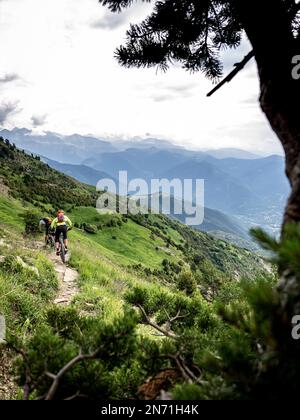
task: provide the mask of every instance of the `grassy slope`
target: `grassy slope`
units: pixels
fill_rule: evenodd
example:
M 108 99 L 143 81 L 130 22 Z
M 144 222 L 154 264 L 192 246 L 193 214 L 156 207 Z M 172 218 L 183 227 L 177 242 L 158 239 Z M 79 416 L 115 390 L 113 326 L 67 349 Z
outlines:
M 78 205 L 83 204 L 95 205 L 96 195 L 93 188 L 80 183 L 71 178 L 52 169 L 43 163 L 2 142 L 0 137 L 0 185 L 3 184 L 9 189 L 11 196 L 39 206 L 44 208 L 45 210 L 52 211 L 61 206 L 71 205 L 75 203 Z
M 10 226 L 11 229 L 21 231 L 23 228 L 23 221 L 21 217 L 21 214 L 24 209 L 20 202 L 16 200 L 7 197 L 3 195 L 0 195 L 0 219 L 1 223 L 0 228 L 4 226 Z
M 113 261 L 127 265 L 141 263 L 146 267 L 155 268 L 160 268 L 162 263 L 163 259 L 168 257 L 172 261 L 176 261 L 182 257 L 182 253 L 172 247 L 169 250 L 165 249 L 165 243 L 162 238 L 152 235 L 150 229 L 141 226 L 129 219 L 127 223 L 123 223 L 122 226 L 110 227 L 104 227 L 94 235 L 84 234 L 85 237 L 89 238 L 91 242 L 95 242 L 105 249 L 104 253 L 108 256 L 110 256 Z M 105 225 L 112 216 L 106 215 L 99 215 L 94 208 L 84 208 L 80 207 L 73 210 L 70 216 L 75 223 L 100 223 Z

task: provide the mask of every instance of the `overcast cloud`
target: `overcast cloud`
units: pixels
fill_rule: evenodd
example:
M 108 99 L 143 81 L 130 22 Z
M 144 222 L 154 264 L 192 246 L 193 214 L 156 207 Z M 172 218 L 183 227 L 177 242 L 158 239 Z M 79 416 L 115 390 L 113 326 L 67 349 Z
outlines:
M 8 73 L 1 76 L 0 77 L 0 84 L 2 84 L 12 82 L 17 80 L 21 77 L 15 73 Z
M 0 124 L 8 128 L 16 126 L 41 129 L 68 134 L 75 133 L 124 138 L 149 135 L 167 139 L 196 148 L 227 147 L 239 147 L 250 150 L 273 153 L 281 150 L 278 142 L 268 125 L 258 105 L 258 84 L 254 62 L 250 63 L 242 73 L 211 98 L 206 98 L 206 93 L 211 90 L 212 84 L 199 73 L 191 75 L 177 66 L 166 73 L 157 73 L 156 69 L 125 69 L 120 67 L 114 57 L 115 48 L 123 42 L 128 23 L 140 22 L 152 5 L 139 3 L 124 14 L 113 15 L 100 5 L 97 0 L 24 0 L 18 1 L 0 1 L 0 80 L 2 97 L 6 99 L 0 110 Z M 224 66 L 226 72 L 231 70 L 233 65 L 247 54 L 249 46 L 245 43 L 241 49 L 224 54 Z M 23 83 L 13 83 L 18 74 L 22 75 Z
M 95 20 L 91 22 L 90 26 L 95 29 L 106 29 L 113 30 L 118 28 L 128 23 L 128 15 L 125 13 L 118 14 L 116 13 L 107 12 L 102 18 Z
M 3 125 L 7 122 L 8 122 L 10 116 L 19 112 L 21 112 L 21 111 L 18 106 L 18 102 L 5 102 L 0 104 L 0 124 Z
M 33 127 L 40 127 L 46 124 L 47 117 L 46 113 L 45 115 L 33 115 L 31 118 L 31 120 Z

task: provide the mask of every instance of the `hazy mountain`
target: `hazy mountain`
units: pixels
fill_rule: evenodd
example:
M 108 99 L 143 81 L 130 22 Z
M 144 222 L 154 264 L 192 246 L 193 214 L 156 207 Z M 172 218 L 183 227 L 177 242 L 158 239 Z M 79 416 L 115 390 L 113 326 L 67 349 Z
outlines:
M 205 206 L 204 211 L 204 220 L 202 224 L 198 224 L 192 225 L 193 227 L 203 231 L 212 232 L 221 231 L 239 236 L 245 239 L 249 239 L 248 232 L 236 218 L 228 215 L 217 210 L 211 209 Z M 185 211 L 180 215 L 175 214 L 174 207 L 175 209 L 175 201 L 179 205 L 179 201 L 173 196 L 171 198 L 171 216 L 185 223 L 187 217 L 191 217 Z M 202 209 L 198 208 L 199 212 Z
M 175 144 L 170 141 L 165 140 L 161 139 L 151 138 L 141 138 L 137 137 L 132 139 L 124 140 L 112 140 L 112 145 L 121 151 L 129 149 L 148 149 L 153 147 L 157 149 L 172 150 L 185 150 L 185 148 L 181 146 Z
M 91 167 L 97 170 L 102 170 L 118 180 L 119 175 L 119 171 L 128 171 L 128 178 L 138 178 L 143 177 L 144 174 L 141 171 L 137 166 L 135 166 L 136 163 L 133 159 L 132 163 L 128 158 L 127 154 L 123 152 L 117 152 L 113 153 L 105 153 L 91 157 L 83 161 L 83 164 Z
M 8 138 L 17 145 L 18 148 L 27 150 L 35 154 L 41 155 L 53 160 L 63 163 L 76 164 L 81 164 L 83 160 L 93 155 L 107 152 L 111 152 L 117 150 L 109 142 L 87 136 L 87 137 L 75 134 L 70 136 L 63 136 L 52 132 L 48 132 L 43 135 L 35 135 L 29 130 L 16 128 L 11 131 L 7 130 L 1 130 L 0 135 L 5 138 Z
M 249 159 L 249 160 L 262 158 L 260 157 L 262 156 L 250 152 L 239 149 L 233 148 L 223 148 L 219 149 L 212 149 L 206 150 L 203 152 L 218 159 L 232 158 L 245 159 Z
M 242 247 L 252 250 L 258 250 L 259 248 L 256 243 L 254 243 L 248 232 L 248 228 L 240 221 L 235 217 L 216 210 L 205 207 L 204 210 L 204 221 L 200 224 L 189 225 L 197 230 L 207 232 L 220 239 L 226 239 L 230 242 Z M 185 224 L 187 223 L 187 218 L 194 217 L 196 213 L 196 208 L 194 204 L 193 206 L 195 213 L 191 215 L 186 213 L 185 209 L 187 209 L 186 203 L 181 200 L 179 200 L 173 196 L 169 196 L 164 194 L 164 197 L 170 202 L 170 212 L 169 216 L 173 219 L 177 220 Z M 182 214 L 175 214 L 175 207 L 184 209 L 183 210 Z M 162 211 L 162 193 L 159 193 L 160 211 Z M 154 198 L 158 199 L 158 194 L 156 193 L 149 196 L 149 200 Z M 203 214 L 203 208 L 199 207 L 197 209 L 198 214 Z M 191 204 L 187 207 L 191 208 Z
M 242 225 L 242 222 L 233 216 L 230 216 L 217 210 L 215 210 L 205 207 L 204 212 L 204 222 L 200 225 L 196 225 L 192 227 L 198 230 L 207 232 L 218 238 L 231 242 L 238 246 L 252 250 L 257 250 L 259 249 L 258 245 L 254 242 L 250 236 L 246 227 Z M 173 213 L 172 217 L 184 223 L 186 215 L 174 215 Z
M 285 175 L 285 165 L 284 158 L 276 155 L 275 155 L 264 158 L 253 160 L 225 159 L 218 161 L 219 168 L 220 168 L 228 173 L 249 189 L 260 198 L 264 205 L 276 205 L 284 206 L 290 190 L 290 187 L 286 176 Z
M 200 178 L 205 180 L 205 201 L 207 206 L 232 214 L 251 215 L 256 214 L 272 207 L 272 212 L 277 209 L 281 213 L 289 191 L 289 187 L 284 175 L 284 159 L 279 156 L 271 156 L 267 158 L 251 159 L 218 159 L 201 152 L 194 152 L 186 150 L 164 150 L 151 147 L 152 148 L 138 149 L 134 148 L 115 153 L 107 153 L 92 157 L 83 162 L 97 170 L 102 170 L 117 178 L 119 170 L 127 170 L 129 178 L 142 178 L 149 182 L 152 178 L 166 178 L 170 180 L 176 178 L 183 180 Z
M 236 179 L 213 163 L 205 160 L 200 161 L 196 160 L 189 160 L 182 164 L 177 166 L 176 166 L 162 174 L 163 177 L 169 179 L 178 178 L 182 180 L 187 179 L 205 179 L 205 206 L 227 212 L 231 214 L 243 214 L 250 209 L 248 208 L 255 209 L 261 206 L 260 197 L 255 195 L 252 191 L 245 186 Z
M 193 156 L 192 152 L 185 151 L 163 150 L 152 147 L 145 149 L 138 149 L 134 148 L 115 153 L 107 153 L 92 157 L 84 161 L 83 164 L 90 166 L 96 169 L 100 168 L 111 174 L 112 176 L 117 177 L 118 172 L 121 170 L 127 170 L 129 177 L 134 178 L 142 178 L 148 180 L 159 177 L 161 173 L 172 168 L 177 165 L 184 163 L 189 158 Z
M 87 166 L 81 165 L 63 164 L 59 162 L 55 161 L 42 157 L 42 161 L 47 164 L 52 168 L 56 170 L 72 177 L 83 183 L 91 185 L 96 186 L 99 180 L 106 178 L 111 178 L 111 176 L 104 172 L 96 170 Z

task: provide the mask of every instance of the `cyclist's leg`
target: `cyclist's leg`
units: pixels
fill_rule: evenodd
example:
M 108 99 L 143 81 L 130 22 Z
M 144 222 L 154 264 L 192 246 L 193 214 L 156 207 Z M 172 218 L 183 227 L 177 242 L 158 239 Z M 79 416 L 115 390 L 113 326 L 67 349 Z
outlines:
M 49 236 L 49 228 L 50 227 L 46 226 L 45 231 L 45 240 L 46 246 L 48 244 Z
M 50 243 L 53 248 L 55 244 L 55 231 L 50 231 L 49 234 Z
M 55 233 L 55 240 L 56 254 L 59 255 L 60 253 L 60 248 L 59 237 L 61 232 L 60 231 L 60 227 L 57 227 Z
M 64 245 L 67 252 L 68 249 L 68 230 L 67 226 L 64 226 L 63 233 Z

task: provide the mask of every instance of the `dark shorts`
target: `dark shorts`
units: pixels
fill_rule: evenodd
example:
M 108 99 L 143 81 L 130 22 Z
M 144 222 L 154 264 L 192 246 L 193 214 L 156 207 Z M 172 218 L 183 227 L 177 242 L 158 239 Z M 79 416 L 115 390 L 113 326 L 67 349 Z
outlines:
M 51 231 L 51 225 L 49 224 L 50 225 L 45 225 L 45 230 L 46 236 L 50 236 L 49 235 L 54 233 L 52 229 Z
M 63 235 L 63 239 L 66 240 L 67 240 L 67 235 L 68 229 L 66 225 L 62 225 L 64 226 L 59 226 L 56 228 L 55 235 L 55 242 L 59 242 L 59 239 L 61 234 Z

